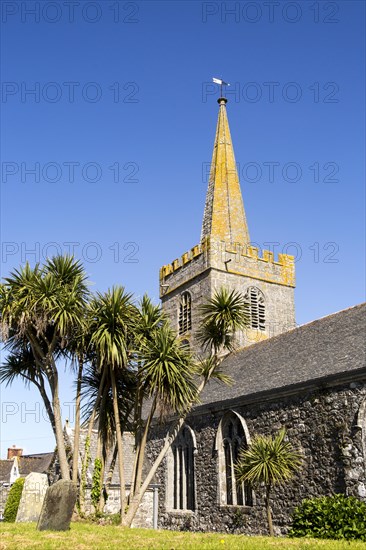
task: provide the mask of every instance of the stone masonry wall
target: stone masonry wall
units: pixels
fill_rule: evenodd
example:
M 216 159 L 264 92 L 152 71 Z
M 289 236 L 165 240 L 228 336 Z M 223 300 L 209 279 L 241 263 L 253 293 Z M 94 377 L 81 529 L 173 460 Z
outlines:
M 190 342 L 191 350 L 199 350 L 199 345 L 196 339 L 195 334 L 198 328 L 200 319 L 199 306 L 206 302 L 211 295 L 211 281 L 210 272 L 207 270 L 206 272 L 198 276 L 192 281 L 188 281 L 179 288 L 169 294 L 169 298 L 163 301 L 163 308 L 170 320 L 174 330 L 178 333 L 178 323 L 180 299 L 182 293 L 187 291 L 191 294 L 192 306 L 192 330 L 182 336 L 183 338 L 187 338 Z
M 153 529 L 153 490 L 148 489 L 145 493 L 139 508 L 133 522 L 132 527 L 145 528 Z M 109 491 L 108 498 L 104 508 L 104 513 L 109 514 L 116 514 L 120 512 L 120 490 L 119 486 L 112 486 Z M 94 513 L 94 508 L 91 499 L 91 487 L 86 488 L 85 503 L 85 510 L 87 515 Z
M 366 384 L 353 382 L 332 389 L 304 390 L 295 395 L 284 397 L 274 396 L 272 401 L 239 405 L 231 407 L 245 419 L 251 438 L 256 434 L 273 434 L 282 427 L 286 427 L 289 440 L 303 453 L 304 461 L 302 469 L 290 483 L 274 489 L 272 501 L 275 531 L 285 534 L 288 529 L 292 512 L 303 498 L 327 495 L 340 492 L 366 500 L 366 470 L 361 428 L 357 426 L 357 416 L 360 406 L 366 398 Z M 197 442 L 197 452 L 195 459 L 196 506 L 195 512 L 167 512 L 166 507 L 166 478 L 167 474 L 166 459 L 156 473 L 161 485 L 159 492 L 159 527 L 173 529 L 189 529 L 197 531 L 242 532 L 250 534 L 267 534 L 267 528 L 262 491 L 256 491 L 253 507 L 218 506 L 218 458 L 214 448 L 217 429 L 225 410 L 214 410 L 209 411 L 200 410 L 190 416 L 187 422 L 194 430 Z M 164 430 L 158 427 L 149 444 L 149 454 L 152 461 L 161 447 Z M 366 418 L 363 419 L 363 430 L 366 430 Z

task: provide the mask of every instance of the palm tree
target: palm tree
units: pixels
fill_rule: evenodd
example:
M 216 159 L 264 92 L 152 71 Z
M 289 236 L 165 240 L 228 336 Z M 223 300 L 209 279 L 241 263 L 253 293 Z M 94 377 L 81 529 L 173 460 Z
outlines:
M 151 420 L 144 424 L 142 417 L 142 409 L 146 395 L 146 385 L 143 380 L 143 365 L 141 356 L 139 354 L 141 347 L 152 341 L 156 332 L 162 325 L 165 318 L 163 313 L 161 307 L 153 304 L 149 297 L 145 293 L 139 305 L 137 320 L 135 328 L 135 335 L 134 346 L 135 352 L 131 362 L 131 369 L 135 376 L 136 384 L 134 411 L 134 419 L 133 417 L 135 440 L 135 458 L 131 483 L 131 489 L 129 497 L 130 502 L 138 486 L 140 486 L 144 452 L 144 445 Z
M 146 403 L 147 417 L 144 424 L 136 456 L 135 479 L 128 510 L 123 519 L 123 525 L 130 526 L 143 496 L 159 464 L 155 463 L 141 486 L 142 468 L 148 434 L 155 412 L 159 412 L 160 416 L 168 413 L 178 415 L 179 419 L 184 418 L 190 407 L 197 397 L 197 390 L 194 377 L 197 371 L 193 358 L 186 347 L 182 345 L 179 339 L 168 323 L 164 321 L 153 333 L 152 338 L 141 341 L 138 356 L 140 363 L 141 374 L 140 381 L 142 389 L 141 395 L 149 398 Z M 176 435 L 179 431 L 183 423 L 178 422 Z M 140 416 L 139 421 L 143 422 Z
M 86 314 L 81 333 L 75 337 L 69 346 L 69 353 L 71 357 L 72 365 L 77 373 L 76 380 L 75 403 L 75 419 L 73 445 L 72 476 L 72 481 L 78 482 L 79 466 L 80 444 L 81 416 L 81 411 L 82 389 L 85 366 L 92 360 L 92 356 L 89 351 L 90 333 L 86 316 Z
M 103 370 L 104 378 L 98 368 L 98 362 L 92 361 L 85 368 L 82 381 L 83 415 L 87 422 L 89 442 L 92 434 L 92 430 L 96 425 L 98 431 L 97 458 L 101 460 L 102 466 L 100 477 L 103 482 L 106 459 L 111 448 L 113 448 L 113 454 L 106 481 L 105 490 L 100 496 L 99 511 L 103 512 L 104 502 L 104 494 L 108 495 L 109 490 L 117 457 L 116 428 L 111 390 L 111 384 L 107 369 Z M 136 387 L 136 383 L 133 374 L 127 369 L 116 369 L 116 379 L 119 398 L 118 403 L 121 425 L 131 429 L 130 415 L 135 403 L 134 399 Z M 81 487 L 79 498 L 81 512 L 84 513 L 84 500 L 83 487 Z M 83 470 L 85 474 L 88 466 L 85 462 Z M 86 482 L 83 478 L 82 485 Z M 98 394 L 102 396 L 99 400 Z
M 169 404 L 173 412 L 177 415 L 177 419 L 171 425 L 165 438 L 163 446 L 141 486 L 135 482 L 135 493 L 131 501 L 124 521 L 125 525 L 130 526 L 143 496 L 158 468 L 182 427 L 189 411 L 210 379 L 214 377 L 226 383 L 230 382 L 229 378 L 219 369 L 222 360 L 221 353 L 234 350 L 236 332 L 246 326 L 248 321 L 246 312 L 244 299 L 240 293 L 223 288 L 216 291 L 213 297 L 206 304 L 201 307 L 202 319 L 197 336 L 203 347 L 209 352 L 210 356 L 195 361 L 185 346 L 178 342 L 177 337 L 173 335 L 167 324 L 163 324 L 159 331 L 160 337 L 154 331 L 151 341 L 147 340 L 142 347 L 142 355 L 146 368 L 146 373 L 154 373 L 149 382 L 149 394 L 158 400 L 160 387 L 165 388 L 167 397 L 172 394 L 173 399 Z M 175 377 L 180 375 L 185 371 L 190 378 L 193 374 L 202 379 L 199 385 L 194 390 L 191 386 L 185 399 L 175 398 L 174 393 L 178 396 L 182 395 L 179 391 L 183 388 L 182 381 L 175 381 Z M 149 428 L 154 411 L 154 398 L 145 429 Z M 164 372 L 164 384 L 161 377 Z M 185 368 L 180 367 L 182 361 Z M 162 358 L 167 359 L 164 364 Z
M 98 293 L 95 298 L 91 301 L 89 314 L 90 320 L 91 339 L 90 343 L 96 354 L 100 372 L 105 371 L 110 380 L 116 435 L 118 454 L 118 463 L 120 483 L 120 499 L 122 513 L 125 506 L 125 483 L 123 457 L 123 445 L 121 419 L 118 403 L 124 396 L 119 394 L 118 390 L 116 370 L 127 368 L 129 353 L 129 345 L 132 340 L 136 314 L 136 309 L 132 302 L 132 295 L 125 292 L 124 287 L 114 287 L 104 294 Z
M 71 479 L 66 453 L 59 396 L 59 382 L 57 360 L 66 355 L 75 334 L 81 331 L 83 323 L 85 306 L 88 295 L 85 272 L 81 264 L 69 256 L 59 256 L 47 260 L 42 268 L 37 264 L 33 269 L 28 263 L 11 274 L 0 287 L 0 319 L 2 338 L 6 349 L 16 354 L 21 342 L 31 350 L 35 367 L 47 380 L 50 388 L 56 441 L 62 479 Z
M 148 434 L 154 414 L 158 409 L 161 417 L 167 411 L 176 414 L 182 414 L 196 396 L 196 388 L 193 377 L 195 370 L 195 364 L 189 351 L 179 340 L 167 321 L 160 307 L 154 305 L 146 295 L 141 302 L 139 320 L 136 333 L 137 351 L 136 355 L 138 388 L 135 413 L 136 431 L 136 458 L 131 496 L 140 487 L 143 462 Z M 142 421 L 142 407 L 145 402 L 146 420 Z
M 270 496 L 273 485 L 283 483 L 291 478 L 300 467 L 302 458 L 300 453 L 294 449 L 291 443 L 285 439 L 286 435 L 285 429 L 281 429 L 274 437 L 269 436 L 257 435 L 253 440 L 248 448 L 240 451 L 238 461 L 235 468 L 237 481 L 241 483 L 245 481 L 249 482 L 253 487 L 264 484 L 265 488 L 265 503 L 269 532 L 270 536 L 274 536 L 271 508 L 270 507 Z
M 208 350 L 211 354 L 218 357 L 221 351 L 232 352 L 235 348 L 235 337 L 237 332 L 245 328 L 248 324 L 248 318 L 243 295 L 239 292 L 235 290 L 230 291 L 223 287 L 215 291 L 214 296 L 199 308 L 202 318 L 197 335 L 198 340 L 206 351 Z

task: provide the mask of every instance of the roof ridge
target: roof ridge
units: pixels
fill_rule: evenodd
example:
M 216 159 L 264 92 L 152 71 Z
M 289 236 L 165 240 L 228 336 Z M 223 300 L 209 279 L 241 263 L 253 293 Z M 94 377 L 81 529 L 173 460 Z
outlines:
M 321 321 L 330 317 L 335 316 L 350 310 L 366 306 L 366 302 L 362 302 L 353 306 L 325 315 L 319 318 L 297 326 L 293 328 L 279 334 L 272 336 L 268 338 L 254 343 L 248 346 L 248 345 L 241 347 L 225 357 L 224 361 L 228 358 L 238 354 L 244 351 L 244 350 L 248 350 L 261 345 L 267 345 L 275 340 L 285 336 L 286 335 L 308 326 L 313 325 Z

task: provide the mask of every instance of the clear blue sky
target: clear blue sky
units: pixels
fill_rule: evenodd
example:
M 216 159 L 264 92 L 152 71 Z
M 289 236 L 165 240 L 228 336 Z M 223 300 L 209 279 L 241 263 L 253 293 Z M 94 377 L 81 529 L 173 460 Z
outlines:
M 274 246 L 275 253 L 286 251 L 297 255 L 296 319 L 299 325 L 364 301 L 364 179 L 365 4 L 361 1 L 321 2 L 165 2 L 83 1 L 67 3 L 59 2 L 2 2 L 2 246 L 2 277 L 27 259 L 33 263 L 45 255 L 74 248 L 76 256 L 83 259 L 94 289 L 103 290 L 114 284 L 123 284 L 138 297 L 147 292 L 158 301 L 158 269 L 199 242 L 207 180 L 207 166 L 211 158 L 217 114 L 217 91 L 210 85 L 213 75 L 230 81 L 228 112 L 251 238 L 262 247 Z M 2 458 L 10 444 L 22 445 L 27 453 L 52 450 L 53 438 L 47 423 L 43 421 L 38 395 L 17 384 L 10 389 L 2 389 Z M 63 376 L 62 402 L 71 402 L 72 378 L 68 370 Z M 64 404 L 64 418 L 71 415 Z

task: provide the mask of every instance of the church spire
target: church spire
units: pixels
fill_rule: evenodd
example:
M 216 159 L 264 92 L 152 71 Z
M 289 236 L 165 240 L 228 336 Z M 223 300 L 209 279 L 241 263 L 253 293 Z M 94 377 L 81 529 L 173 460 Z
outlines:
M 202 242 L 208 237 L 214 240 L 223 241 L 227 243 L 234 243 L 249 244 L 250 241 L 244 209 L 239 180 L 235 160 L 226 110 L 227 99 L 222 97 L 217 101 L 220 105 L 212 160 L 201 235 Z

